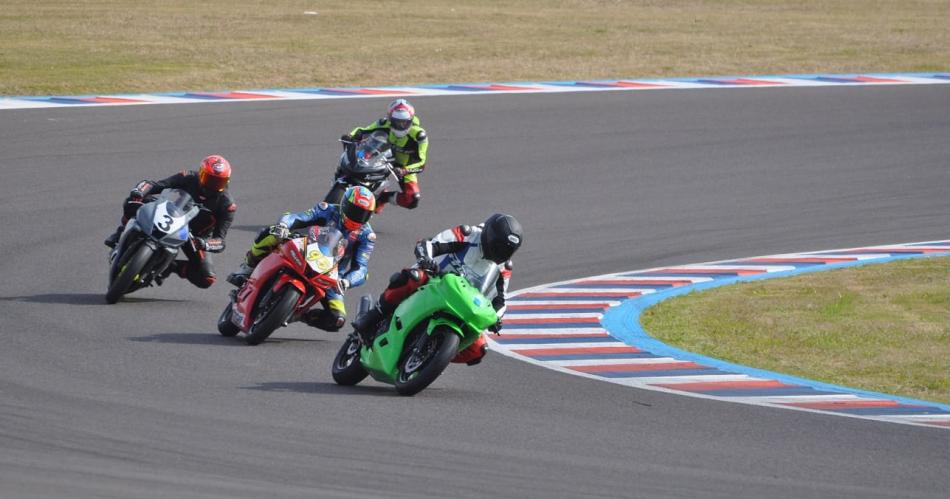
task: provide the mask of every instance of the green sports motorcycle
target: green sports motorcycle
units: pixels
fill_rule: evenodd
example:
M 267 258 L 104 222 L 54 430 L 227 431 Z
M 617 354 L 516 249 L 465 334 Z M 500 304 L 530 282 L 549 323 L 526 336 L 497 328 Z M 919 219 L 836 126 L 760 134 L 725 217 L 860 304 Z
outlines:
M 499 269 L 495 266 L 485 275 L 462 275 L 426 270 L 430 277 L 428 282 L 399 304 L 391 316 L 383 319 L 377 327 L 377 333 L 370 346 L 365 346 L 356 332 L 350 334 L 335 357 L 332 368 L 333 379 L 340 385 L 356 385 L 368 375 L 381 382 L 395 385 L 397 392 L 403 395 L 413 395 L 429 386 L 443 371 L 457 354 L 477 340 L 482 333 L 499 319 L 486 293 L 493 288 Z M 358 315 L 366 313 L 374 305 L 372 296 L 366 295 L 361 298 Z

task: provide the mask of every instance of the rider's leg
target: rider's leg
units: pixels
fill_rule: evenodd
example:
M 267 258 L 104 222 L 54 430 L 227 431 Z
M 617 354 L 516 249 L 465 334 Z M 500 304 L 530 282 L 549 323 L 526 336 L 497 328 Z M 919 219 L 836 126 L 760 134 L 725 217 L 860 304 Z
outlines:
M 357 318 L 352 324 L 366 345 L 371 344 L 372 339 L 375 335 L 376 325 L 385 317 L 391 314 L 402 301 L 428 281 L 428 275 L 416 269 L 404 269 L 391 277 L 389 285 L 379 298 L 378 305 Z
M 415 174 L 410 177 L 408 174 L 401 183 L 402 191 L 396 197 L 397 204 L 408 209 L 413 209 L 417 207 L 421 196 L 417 180 L 415 180 Z
M 127 198 L 123 205 L 123 217 L 121 218 L 121 222 L 114 233 L 109 235 L 103 243 L 110 248 L 114 248 L 118 242 L 128 220 L 132 217 L 134 217 L 138 210 L 143 204 L 141 200 L 134 200 Z
M 328 293 L 326 298 L 321 301 L 323 308 L 310 310 L 303 319 L 307 325 L 331 332 L 336 332 L 344 325 L 346 314 L 344 303 L 341 296 L 335 293 Z
M 232 284 L 237 286 L 241 286 L 251 274 L 258 263 L 278 245 L 279 241 L 277 237 L 269 233 L 269 228 L 267 227 L 261 229 L 252 244 L 250 250 L 246 253 L 245 260 L 238 269 L 227 277 L 227 281 Z
M 487 352 L 487 341 L 483 335 L 466 348 L 459 352 L 451 362 L 456 363 L 464 363 L 468 365 L 475 365 L 481 362 L 481 361 Z
M 183 252 L 188 259 L 186 262 L 180 260 L 173 262 L 174 270 L 180 277 L 185 278 L 199 288 L 209 288 L 216 280 L 210 254 L 202 250 L 194 250 L 190 244 L 185 244 L 182 248 Z

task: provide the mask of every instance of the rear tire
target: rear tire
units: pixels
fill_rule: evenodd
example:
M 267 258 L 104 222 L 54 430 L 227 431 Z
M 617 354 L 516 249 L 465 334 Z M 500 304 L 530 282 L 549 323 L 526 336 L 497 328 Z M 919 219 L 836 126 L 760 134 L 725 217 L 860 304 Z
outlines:
M 217 324 L 217 329 L 222 336 L 228 337 L 232 337 L 236 335 L 240 332 L 240 328 L 238 326 L 234 325 L 232 321 L 233 302 L 229 302 L 224 310 L 219 317 Z
M 254 322 L 245 338 L 248 345 L 256 345 L 262 342 L 279 327 L 289 320 L 301 295 L 297 289 L 288 285 L 276 294 L 271 294 L 265 297 L 257 306 L 255 310 Z
M 132 256 L 123 264 L 119 266 L 119 270 L 115 277 L 110 284 L 105 297 L 105 301 L 109 304 L 115 304 L 124 294 L 128 293 L 136 278 L 140 275 L 152 256 L 153 252 L 152 248 L 145 244 L 141 244 Z
M 399 362 L 397 374 L 394 385 L 399 394 L 409 396 L 414 395 L 428 386 L 439 376 L 457 354 L 460 338 L 453 330 L 447 327 L 441 326 L 435 328 L 430 336 L 423 331 L 419 332 L 426 340 L 417 336 L 408 340 L 406 345 L 403 358 Z
M 335 382 L 340 385 L 347 386 L 355 385 L 367 377 L 368 373 L 362 365 L 360 361 L 360 356 L 362 345 L 360 341 L 353 334 L 349 336 L 339 350 L 334 359 L 332 367 L 332 375 Z

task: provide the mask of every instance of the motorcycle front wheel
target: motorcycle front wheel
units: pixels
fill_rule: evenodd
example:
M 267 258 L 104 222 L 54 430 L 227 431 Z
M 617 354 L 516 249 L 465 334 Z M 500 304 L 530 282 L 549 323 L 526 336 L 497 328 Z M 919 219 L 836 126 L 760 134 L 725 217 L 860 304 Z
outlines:
M 434 329 L 430 336 L 424 331 L 419 331 L 414 338 L 410 338 L 406 343 L 406 349 L 398 366 L 398 372 L 394 383 L 398 393 L 402 395 L 411 396 L 426 388 L 439 376 L 457 354 L 460 338 L 453 330 L 447 327 L 441 326 Z
M 340 385 L 347 386 L 351 386 L 356 384 L 365 379 L 368 373 L 362 365 L 360 361 L 360 354 L 362 345 L 355 333 L 349 336 L 339 350 L 333 362 L 332 369 L 332 375 L 335 382 Z
M 111 281 L 105 296 L 105 301 L 109 304 L 115 304 L 125 294 L 129 292 L 133 284 L 137 280 L 153 254 L 152 248 L 145 244 L 141 244 L 135 252 L 130 258 L 120 265 L 114 279 Z
M 295 288 L 288 285 L 276 293 L 268 293 L 256 307 L 254 321 L 244 340 L 250 345 L 256 345 L 262 342 L 279 327 L 289 320 L 300 297 L 300 292 Z

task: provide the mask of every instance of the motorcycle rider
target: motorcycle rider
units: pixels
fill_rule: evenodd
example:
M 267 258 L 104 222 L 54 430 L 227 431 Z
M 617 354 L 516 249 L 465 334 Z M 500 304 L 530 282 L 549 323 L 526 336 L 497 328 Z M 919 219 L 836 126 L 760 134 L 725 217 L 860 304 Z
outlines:
M 237 206 L 227 189 L 232 171 L 230 163 L 221 155 L 210 155 L 203 159 L 196 171 L 183 171 L 159 181 L 143 180 L 132 189 L 123 206 L 122 224 L 103 243 L 111 248 L 115 248 L 128 220 L 133 217 L 149 196 L 155 196 L 165 189 L 176 188 L 186 191 L 194 201 L 209 211 L 202 210 L 189 224 L 194 244 L 186 244 L 181 248 L 188 260 L 175 260 L 158 279 L 158 283 L 173 272 L 200 288 L 208 288 L 215 282 L 216 278 L 209 252 L 217 253 L 224 250 L 227 232 L 232 223 Z
M 419 241 L 415 248 L 416 264 L 393 275 L 387 288 L 380 296 L 377 307 L 372 308 L 353 322 L 353 326 L 364 345 L 371 345 L 380 321 L 391 314 L 400 303 L 428 281 L 428 274 L 420 270 L 426 269 L 439 270 L 468 268 L 483 276 L 490 267 L 497 264 L 501 267 L 492 298 L 492 305 L 498 316 L 498 321 L 488 329 L 498 335 L 502 327 L 502 318 L 506 310 L 505 297 L 510 279 L 512 266 L 511 257 L 522 244 L 523 232 L 521 225 L 513 216 L 505 214 L 493 214 L 484 223 L 475 226 L 461 225 L 442 231 L 431 239 Z M 487 351 L 486 339 L 481 335 L 477 341 L 459 353 L 452 361 L 472 365 L 479 363 Z
M 409 209 L 417 208 L 421 195 L 418 183 L 418 174 L 425 170 L 428 144 L 426 131 L 422 127 L 413 107 L 407 100 L 399 98 L 390 103 L 386 116 L 364 127 L 357 127 L 340 139 L 346 142 L 362 140 L 363 136 L 378 130 L 387 131 L 394 155 L 394 171 L 399 180 L 402 192 L 394 196 L 397 204 Z M 390 201 L 394 193 L 387 193 L 386 197 L 378 200 L 380 204 L 378 211 L 382 209 L 382 204 Z
M 323 310 L 310 310 L 303 319 L 308 325 L 329 331 L 337 331 L 344 325 L 346 314 L 343 295 L 346 290 L 363 284 L 368 274 L 368 262 L 375 247 L 376 235 L 368 221 L 376 208 L 375 196 L 366 187 L 356 186 L 346 189 L 340 205 L 332 205 L 325 202 L 319 202 L 309 210 L 295 213 L 285 213 L 275 225 L 263 228 L 254 241 L 241 267 L 226 279 L 239 288 L 247 279 L 258 264 L 295 230 L 315 225 L 336 227 L 348 241 L 345 254 L 339 265 L 341 277 L 335 289 L 327 289 L 326 297 L 322 300 Z

